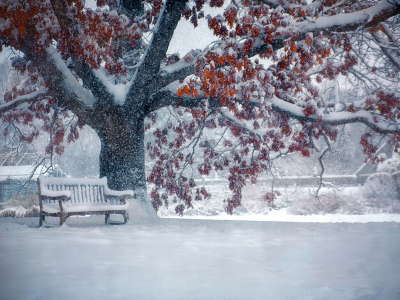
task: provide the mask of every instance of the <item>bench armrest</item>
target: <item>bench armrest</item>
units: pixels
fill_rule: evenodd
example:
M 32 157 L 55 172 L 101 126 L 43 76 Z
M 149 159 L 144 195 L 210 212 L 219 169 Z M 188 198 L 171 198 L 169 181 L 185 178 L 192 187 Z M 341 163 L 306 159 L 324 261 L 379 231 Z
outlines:
M 111 190 L 107 188 L 105 188 L 105 192 L 104 190 L 105 195 L 110 196 L 119 197 L 128 196 L 129 198 L 133 198 L 133 191 L 129 190 L 119 191 Z
M 45 184 L 45 179 L 43 176 L 39 176 L 38 180 L 40 187 L 40 195 L 46 197 L 56 198 L 61 197 L 65 197 L 70 198 L 71 196 L 71 192 L 67 190 L 57 191 L 48 190 Z

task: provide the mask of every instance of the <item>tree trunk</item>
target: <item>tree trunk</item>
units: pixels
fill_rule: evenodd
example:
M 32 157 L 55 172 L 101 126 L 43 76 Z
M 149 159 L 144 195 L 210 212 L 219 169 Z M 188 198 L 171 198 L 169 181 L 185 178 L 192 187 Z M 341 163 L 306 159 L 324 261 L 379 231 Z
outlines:
M 145 171 L 144 129 L 144 119 L 143 114 L 135 114 L 136 118 L 119 113 L 102 115 L 101 124 L 96 130 L 101 140 L 100 163 L 100 177 L 106 176 L 108 180 L 108 188 L 116 190 L 125 190 L 129 189 L 134 191 L 135 197 L 130 203 L 130 222 L 136 223 L 145 222 L 158 222 L 159 219 L 150 201 L 147 197 Z
M 111 107 L 100 104 L 94 117 L 95 121 L 91 125 L 98 135 L 101 142 L 101 147 L 99 160 L 100 168 L 100 177 L 107 177 L 108 188 L 115 190 L 134 190 L 134 199 L 130 201 L 129 215 L 131 223 L 150 222 L 158 222 L 159 219 L 147 195 L 146 187 L 145 164 L 145 156 L 144 139 L 145 135 L 144 122 L 146 113 L 143 107 L 138 106 L 134 108 L 127 109 L 118 105 Z
M 100 177 L 106 176 L 108 180 L 108 187 L 115 190 L 124 190 L 129 189 L 135 192 L 146 188 L 145 171 L 144 136 L 144 117 L 129 120 L 118 115 L 118 121 L 111 125 L 105 127 L 99 134 L 101 142 L 100 163 Z

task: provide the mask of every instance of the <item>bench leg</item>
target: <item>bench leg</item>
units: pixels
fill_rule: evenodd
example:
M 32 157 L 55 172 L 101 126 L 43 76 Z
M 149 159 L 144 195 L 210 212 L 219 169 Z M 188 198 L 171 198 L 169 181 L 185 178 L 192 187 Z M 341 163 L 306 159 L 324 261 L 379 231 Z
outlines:
M 127 222 L 129 219 L 129 213 L 127 212 L 126 211 L 123 215 L 124 219 L 124 223 L 128 223 Z
M 42 227 L 43 223 L 44 220 L 45 222 L 45 215 L 42 213 L 40 213 L 39 220 L 39 227 Z
M 60 218 L 60 226 L 62 226 L 66 221 L 66 217 L 64 213 L 62 212 L 61 211 Z
M 66 216 L 63 206 L 62 199 L 59 199 L 58 202 L 59 202 L 60 212 L 60 226 L 62 226 L 66 221 L 67 216 Z
M 105 213 L 105 224 L 108 224 L 109 219 L 110 215 L 109 213 Z

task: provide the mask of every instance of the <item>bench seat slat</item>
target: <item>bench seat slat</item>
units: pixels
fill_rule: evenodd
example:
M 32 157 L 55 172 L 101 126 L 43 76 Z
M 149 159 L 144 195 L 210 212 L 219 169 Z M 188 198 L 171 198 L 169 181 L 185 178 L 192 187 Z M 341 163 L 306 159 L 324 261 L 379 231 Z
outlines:
M 103 211 L 117 211 L 126 210 L 130 207 L 128 203 L 119 205 L 96 204 L 80 204 L 68 205 L 68 203 L 65 204 L 63 204 L 64 211 L 65 213 L 76 212 L 82 212 Z M 60 211 L 58 204 L 54 205 L 48 204 L 43 204 L 43 211 L 50 213 L 59 213 Z

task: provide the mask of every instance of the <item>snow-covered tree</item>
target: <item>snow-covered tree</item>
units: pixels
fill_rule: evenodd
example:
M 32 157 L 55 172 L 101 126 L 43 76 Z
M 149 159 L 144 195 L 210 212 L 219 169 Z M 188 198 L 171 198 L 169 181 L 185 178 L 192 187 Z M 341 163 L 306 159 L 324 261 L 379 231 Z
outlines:
M 396 0 L 317 0 L 310 3 L 304 0 L 272 0 L 244 1 L 202 0 L 191 1 L 177 0 L 97 0 L 95 10 L 85 6 L 84 0 L 0 0 L 0 45 L 21 52 L 13 60 L 13 67 L 28 76 L 4 95 L 4 103 L 0 105 L 0 112 L 3 122 L 19 123 L 30 128 L 30 133 L 22 136 L 28 142 L 44 131 L 50 132 L 52 142 L 46 150 L 61 154 L 66 144 L 79 138 L 79 128 L 86 124 L 95 130 L 101 141 L 100 176 L 107 176 L 110 188 L 139 190 L 145 187 L 145 150 L 155 162 L 146 180 L 154 184 L 151 196 L 154 208 L 173 200 L 179 214 L 193 202 L 209 196 L 205 188 L 197 188 L 193 178 L 193 163 L 200 148 L 202 161 L 196 169 L 201 175 L 208 175 L 212 170 L 229 172 L 229 181 L 232 197 L 226 200 L 228 213 L 241 204 L 241 191 L 246 182 L 256 183 L 258 174 L 267 170 L 276 157 L 295 152 L 309 156 L 311 151 L 319 151 L 316 141 L 321 138 L 327 145 L 336 139 L 338 125 L 361 122 L 369 127 L 369 131 L 360 137 L 368 158 L 376 152 L 375 135 L 387 135 L 398 153 L 400 145 L 400 97 L 398 87 L 400 74 L 399 27 L 400 2 Z M 166 54 L 178 23 L 183 17 L 193 23 L 193 32 L 200 40 L 203 33 L 195 30 L 199 22 L 206 22 L 217 40 L 204 49 L 194 49 L 182 57 Z M 157 111 L 163 108 L 170 115 L 164 123 L 157 122 Z M 222 15 L 206 15 L 203 10 L 222 7 Z M 156 138 L 144 145 L 145 132 L 149 128 Z M 344 91 L 350 94 L 355 101 L 340 98 Z M 275 197 L 269 193 L 265 198 L 269 201 Z

